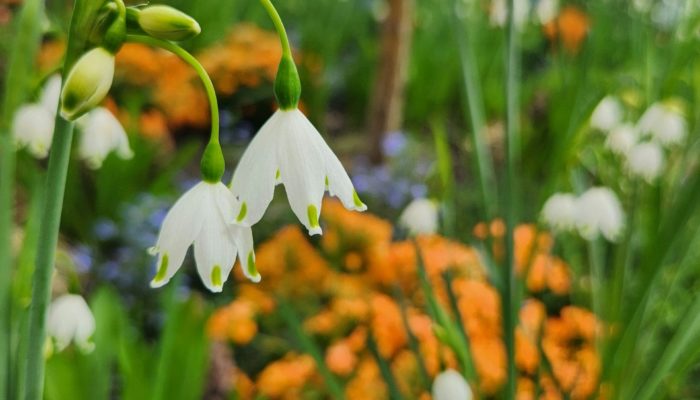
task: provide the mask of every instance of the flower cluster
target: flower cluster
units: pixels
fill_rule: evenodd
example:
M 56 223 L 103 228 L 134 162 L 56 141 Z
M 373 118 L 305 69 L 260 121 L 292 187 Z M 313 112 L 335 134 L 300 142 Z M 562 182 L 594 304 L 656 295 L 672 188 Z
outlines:
M 389 393 L 376 357 L 386 361 L 400 391 L 406 398 L 429 399 L 431 383 L 435 379 L 435 399 L 441 399 L 445 368 L 457 369 L 457 358 L 450 348 L 442 342 L 426 309 L 426 299 L 418 276 L 416 246 L 420 249 L 428 279 L 439 302 L 449 309 L 451 293 L 455 297 L 458 315 L 469 340 L 478 379 L 470 385 L 481 395 L 492 395 L 502 389 L 506 379 L 506 354 L 502 337 L 499 293 L 488 281 L 479 253 L 474 249 L 436 235 L 417 236 L 416 241 L 392 241 L 392 224 L 373 215 L 352 213 L 335 200 L 324 202 L 325 234 L 317 246 L 312 245 L 296 226 L 285 227 L 257 249 L 257 257 L 264 279 L 259 285 L 243 284 L 238 286 L 232 302 L 216 311 L 209 321 L 208 333 L 214 340 L 233 343 L 244 352 L 253 351 L 266 361 L 262 369 L 249 369 L 248 363 L 241 365 L 230 378 L 241 399 L 263 396 L 272 399 L 302 398 L 322 388 L 320 371 L 308 356 L 286 347 L 286 338 L 280 335 L 279 302 L 284 302 L 299 312 L 305 334 L 322 345 L 324 365 L 344 384 L 347 399 L 385 399 Z M 567 299 L 570 286 L 570 272 L 565 262 L 551 255 L 552 239 L 531 225 L 522 225 L 516 231 L 516 250 L 519 270 L 533 296 L 523 304 L 517 336 L 517 364 L 520 372 L 519 395 L 527 396 L 537 381 L 557 398 L 592 394 L 591 382 L 597 383 L 600 369 L 598 356 L 587 358 L 592 347 L 589 336 L 583 336 L 586 352 L 581 349 L 579 326 L 591 313 L 575 307 L 548 306 L 546 311 L 543 294 L 550 293 L 560 299 Z M 502 221 L 477 227 L 491 243 L 503 245 Z M 449 386 L 471 394 L 460 382 L 452 382 Z M 377 355 L 368 349 L 370 341 L 376 343 Z M 273 351 L 269 346 L 274 342 L 282 346 Z M 449 289 L 444 282 L 448 275 Z

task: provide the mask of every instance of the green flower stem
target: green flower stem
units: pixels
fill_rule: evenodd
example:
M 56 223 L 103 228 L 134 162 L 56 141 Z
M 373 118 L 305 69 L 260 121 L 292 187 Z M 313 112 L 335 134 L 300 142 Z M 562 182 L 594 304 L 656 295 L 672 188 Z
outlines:
M 14 204 L 13 200 L 16 156 L 13 142 L 10 133 L 11 120 L 17 108 L 26 98 L 30 84 L 30 74 L 33 70 L 34 57 L 38 49 L 41 35 L 41 20 L 43 1 L 37 0 L 26 0 L 17 20 L 17 28 L 6 77 L 2 113 L 0 117 L 0 398 L 12 398 L 13 384 L 11 378 L 11 347 L 10 342 L 13 329 L 12 318 L 11 292 L 13 261 L 11 244 L 12 240 L 14 213 Z
M 292 57 L 291 49 L 286 31 L 280 16 L 279 14 L 270 0 L 260 0 L 262 4 L 265 8 L 273 22 L 280 38 L 281 43 L 283 48 L 283 57 L 285 56 Z
M 193 68 L 202 82 L 210 105 L 211 117 L 211 124 L 210 143 L 219 144 L 219 114 L 218 103 L 214 86 L 208 74 L 204 68 L 195 57 L 178 45 L 172 42 L 143 35 L 127 35 L 126 42 L 138 43 L 161 48 L 171 52 L 179 57 Z
M 505 164 L 505 190 L 506 250 L 506 259 L 502 300 L 504 331 L 508 365 L 507 370 L 507 382 L 505 394 L 505 398 L 510 400 L 515 399 L 517 374 L 515 363 L 515 330 L 517 322 L 518 298 L 514 260 L 514 229 L 516 221 L 516 215 L 517 199 L 515 187 L 517 183 L 515 172 L 516 155 L 518 150 L 517 140 L 519 113 L 519 99 L 518 76 L 519 72 L 518 33 L 514 20 L 514 0 L 508 0 L 508 9 L 506 71 L 506 126 L 505 147 L 506 151 Z

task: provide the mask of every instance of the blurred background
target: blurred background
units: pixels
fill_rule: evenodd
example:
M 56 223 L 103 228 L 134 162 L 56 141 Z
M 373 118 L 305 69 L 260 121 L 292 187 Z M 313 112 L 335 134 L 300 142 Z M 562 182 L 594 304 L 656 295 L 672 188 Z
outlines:
M 448 366 L 463 371 L 477 398 L 502 398 L 508 374 L 502 324 L 500 263 L 504 253 L 503 180 L 506 91 L 506 2 L 502 0 L 279 0 L 274 2 L 287 27 L 302 81 L 301 108 L 340 158 L 369 210 L 362 214 L 349 212 L 330 198 L 323 205 L 324 236 L 308 238 L 291 212 L 281 187 L 262 221 L 253 228 L 261 284 L 248 283 L 237 268 L 220 296 L 211 294 L 201 285 L 190 256 L 169 286 L 155 291 L 147 285 L 155 272 L 154 259 L 145 251 L 155 243 L 162 219 L 173 202 L 199 179 L 199 160 L 211 126 L 206 95 L 194 71 L 174 55 L 139 44 L 127 44 L 117 53 L 114 85 L 105 104 L 125 127 L 135 156 L 129 161 L 110 154 L 99 170 L 91 170 L 74 157 L 69 170 L 53 293 L 80 293 L 88 302 L 97 323 L 91 353 L 72 347 L 49 354 L 46 381 L 46 399 L 430 399 L 432 379 Z M 516 0 L 514 14 L 520 54 L 517 151 L 518 224 L 515 230 L 515 262 L 520 284 L 519 324 L 516 333 L 517 399 L 659 398 L 700 399 L 698 350 L 687 341 L 700 338 L 695 331 L 679 339 L 674 334 L 691 319 L 700 276 L 696 245 L 696 204 L 692 202 L 662 271 L 653 275 L 655 288 L 645 321 L 655 323 L 649 337 L 641 339 L 626 360 L 640 365 L 631 375 L 605 366 L 614 359 L 596 343 L 603 331 L 613 336 L 617 314 L 595 313 L 590 265 L 598 261 L 613 280 L 612 265 L 620 261 L 633 270 L 660 237 L 646 234 L 662 224 L 661 211 L 673 203 L 699 158 L 696 121 L 700 115 L 700 5 L 691 0 Z M 226 0 L 162 1 L 196 18 L 203 32 L 182 44 L 209 72 L 218 94 L 228 182 L 247 144 L 275 109 L 272 86 L 282 50 L 272 25 L 258 1 Z M 634 122 L 655 102 L 662 102 L 682 114 L 689 134 L 684 143 L 664 150 L 665 168 L 651 185 L 633 177 L 620 156 L 607 150 L 605 132 L 590 121 L 593 111 L 607 95 L 616 97 L 624 119 Z M 600 240 L 592 247 L 572 233 L 554 236 L 539 218 L 544 202 L 555 192 L 581 192 L 592 186 L 608 186 L 618 194 L 628 219 L 622 245 Z M 46 162 L 19 151 L 17 173 L 16 277 L 12 287 L 17 308 L 26 307 L 31 294 L 27 276 L 31 276 Z M 72 2 L 48 0 L 31 99 L 38 97 L 44 81 L 61 67 Z M 400 213 L 415 199 L 431 199 L 440 217 L 437 231 L 409 239 L 410 223 L 400 224 Z M 5 75 L 21 0 L 1 0 L 0 11 L 0 77 Z M 465 359 L 447 338 L 435 310 L 446 311 L 468 349 Z M 611 396 L 611 387 L 622 381 L 655 381 L 653 388 L 640 394 L 633 382 Z M 677 354 L 659 372 L 652 361 L 666 356 L 670 340 Z M 624 315 L 633 297 L 621 296 L 616 308 Z M 632 294 L 647 281 L 629 280 Z

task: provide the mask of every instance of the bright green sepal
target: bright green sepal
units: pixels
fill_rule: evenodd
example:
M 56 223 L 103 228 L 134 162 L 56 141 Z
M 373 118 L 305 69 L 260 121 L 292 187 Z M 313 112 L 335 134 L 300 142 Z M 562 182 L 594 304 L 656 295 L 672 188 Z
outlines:
M 285 110 L 289 110 L 296 109 L 298 105 L 301 93 L 301 85 L 299 75 L 295 63 L 290 55 L 283 55 L 280 62 L 274 85 L 274 92 L 280 109 Z
M 221 181 L 225 170 L 225 163 L 222 150 L 220 145 L 218 142 L 210 141 L 207 145 L 201 160 L 200 169 L 204 181 L 211 183 L 217 183 Z

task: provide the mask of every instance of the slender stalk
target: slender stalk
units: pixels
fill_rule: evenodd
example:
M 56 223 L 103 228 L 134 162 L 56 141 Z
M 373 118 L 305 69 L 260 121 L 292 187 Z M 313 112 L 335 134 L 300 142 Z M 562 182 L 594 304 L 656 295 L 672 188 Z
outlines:
M 12 398 L 13 386 L 11 378 L 11 341 L 13 320 L 11 292 L 13 262 L 12 240 L 14 213 L 14 201 L 15 150 L 10 135 L 10 126 L 12 117 L 19 105 L 26 100 L 29 87 L 29 76 L 33 70 L 34 55 L 37 51 L 40 39 L 40 20 L 44 3 L 39 0 L 26 0 L 18 19 L 17 29 L 5 83 L 3 106 L 0 118 L 0 398 Z
M 515 332 L 518 303 L 514 262 L 514 239 L 513 234 L 516 221 L 516 215 L 517 199 L 515 187 L 517 183 L 515 176 L 515 165 L 517 149 L 517 136 L 519 115 L 518 110 L 519 99 L 518 76 L 519 72 L 518 35 L 514 20 L 514 0 L 508 0 L 508 9 L 506 69 L 506 126 L 505 147 L 506 151 L 505 164 L 505 198 L 506 242 L 506 265 L 504 271 L 505 275 L 502 300 L 505 340 L 508 364 L 506 392 L 506 399 L 515 399 L 517 374 L 515 363 Z
M 73 135 L 73 123 L 67 121 L 57 115 L 51 154 L 49 160 L 46 188 L 46 200 L 42 220 L 39 243 L 37 251 L 36 267 L 33 280 L 32 303 L 29 311 L 30 315 L 28 340 L 30 345 L 27 354 L 26 395 L 25 400 L 38 400 L 42 398 L 44 375 L 44 365 L 43 352 L 46 335 L 45 329 L 47 308 L 50 298 L 52 275 L 64 196 L 67 173 Z
M 169 41 L 164 40 L 142 35 L 127 35 L 126 40 L 128 42 L 138 43 L 161 48 L 171 52 L 179 57 L 193 68 L 202 82 L 210 105 L 211 125 L 210 143 L 219 143 L 219 115 L 218 102 L 214 86 L 209 76 L 204 68 L 198 60 L 188 52 L 176 44 Z
M 270 0 L 260 0 L 262 5 L 263 5 L 272 20 L 276 30 L 277 30 L 283 49 L 283 55 L 291 57 L 292 55 L 291 49 L 285 27 L 284 27 L 283 23 L 279 14 Z

